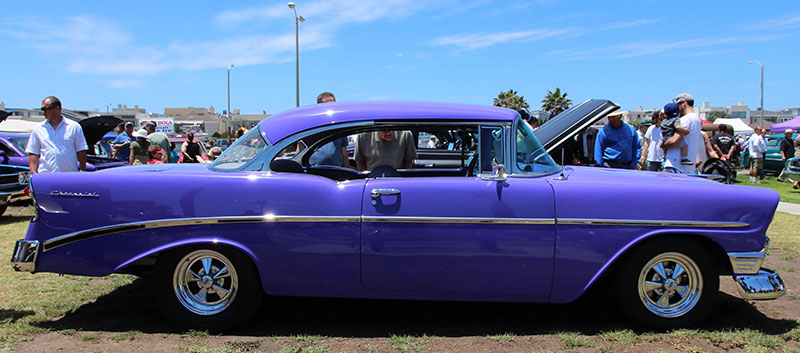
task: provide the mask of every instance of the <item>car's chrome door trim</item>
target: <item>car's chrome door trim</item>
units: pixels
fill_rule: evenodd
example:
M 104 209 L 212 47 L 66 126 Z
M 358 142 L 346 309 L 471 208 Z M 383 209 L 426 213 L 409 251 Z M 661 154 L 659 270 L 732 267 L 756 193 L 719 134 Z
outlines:
M 460 224 L 530 224 L 553 225 L 557 222 L 552 218 L 490 218 L 468 217 L 421 217 L 399 216 L 361 216 L 362 222 L 387 223 L 437 223 Z
M 599 225 L 622 226 L 653 226 L 676 227 L 705 228 L 725 228 L 748 227 L 749 223 L 736 222 L 692 221 L 685 221 L 675 220 L 671 221 L 653 220 L 636 220 L 614 219 L 593 219 L 571 218 L 558 218 L 558 224 L 571 225 Z
M 259 223 L 282 222 L 312 222 L 316 223 L 333 222 L 361 222 L 361 217 L 329 216 L 283 216 L 269 214 L 261 216 L 239 216 L 217 217 L 203 217 L 176 219 L 170 219 L 135 222 L 110 226 L 99 227 L 63 235 L 45 241 L 42 248 L 44 252 L 67 244 L 79 241 L 111 234 L 148 229 L 200 225 L 207 225 L 237 223 Z
M 355 223 L 364 222 L 387 223 L 420 223 L 443 224 L 506 224 L 529 225 L 576 225 L 609 226 L 681 227 L 690 228 L 735 228 L 748 227 L 750 223 L 734 222 L 667 221 L 653 220 L 588 219 L 576 218 L 492 218 L 470 217 L 423 217 L 389 216 L 287 216 L 268 214 L 261 216 L 243 216 L 203 217 L 176 219 L 170 219 L 135 222 L 95 228 L 71 233 L 46 240 L 42 245 L 42 251 L 48 251 L 75 242 L 116 233 L 140 230 L 184 226 L 225 224 L 234 223 L 269 223 L 273 222 L 300 223 Z

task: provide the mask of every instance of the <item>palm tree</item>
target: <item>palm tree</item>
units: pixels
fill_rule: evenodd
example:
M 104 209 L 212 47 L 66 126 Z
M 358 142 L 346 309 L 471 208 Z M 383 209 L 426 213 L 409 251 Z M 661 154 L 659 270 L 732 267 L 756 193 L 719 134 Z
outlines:
M 506 92 L 501 92 L 496 99 L 494 97 L 493 104 L 495 106 L 502 107 L 517 110 L 524 109 L 528 109 L 530 106 L 525 100 L 523 96 L 518 96 L 516 90 L 515 92 L 513 89 Z
M 542 110 L 549 112 L 551 117 L 553 117 L 565 110 L 568 109 L 572 102 L 571 100 L 566 98 L 568 93 L 561 94 L 560 88 L 556 88 L 554 92 L 548 90 L 545 99 L 541 100 L 542 106 Z

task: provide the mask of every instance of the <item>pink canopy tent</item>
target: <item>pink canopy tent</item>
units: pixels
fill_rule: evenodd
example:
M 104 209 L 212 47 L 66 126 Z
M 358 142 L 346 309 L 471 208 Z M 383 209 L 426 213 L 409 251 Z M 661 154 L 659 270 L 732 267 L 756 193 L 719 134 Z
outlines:
M 783 132 L 787 129 L 791 129 L 795 132 L 798 132 L 798 127 L 800 127 L 800 115 L 788 121 L 781 123 L 777 124 L 773 124 L 770 128 L 770 132 L 779 133 Z

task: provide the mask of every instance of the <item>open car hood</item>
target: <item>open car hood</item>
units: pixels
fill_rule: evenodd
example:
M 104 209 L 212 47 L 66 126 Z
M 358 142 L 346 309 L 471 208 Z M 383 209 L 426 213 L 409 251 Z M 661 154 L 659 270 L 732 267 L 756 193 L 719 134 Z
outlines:
M 573 107 L 550 119 L 533 132 L 536 137 L 548 153 L 560 146 L 566 141 L 574 136 L 580 131 L 611 113 L 621 108 L 610 100 L 590 99 Z
M 82 128 L 88 146 L 92 146 L 101 140 L 105 134 L 111 131 L 124 120 L 114 116 L 103 115 L 100 116 L 89 118 L 79 121 Z

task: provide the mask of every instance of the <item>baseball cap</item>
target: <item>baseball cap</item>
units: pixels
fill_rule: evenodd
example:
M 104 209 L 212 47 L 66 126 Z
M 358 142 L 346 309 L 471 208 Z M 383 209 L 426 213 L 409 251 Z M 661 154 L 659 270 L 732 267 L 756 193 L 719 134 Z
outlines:
M 694 101 L 694 99 L 692 95 L 688 93 L 681 93 L 677 95 L 673 100 L 674 103 L 678 103 L 682 101 Z
M 162 149 L 158 148 L 156 149 L 155 149 L 149 152 L 149 154 L 153 155 L 155 154 L 162 153 L 163 155 L 164 151 Z
M 680 110 L 679 106 L 675 103 L 669 103 L 664 106 L 663 111 L 667 116 L 667 118 L 673 118 L 679 115 L 680 114 Z
M 130 126 L 131 126 L 131 127 L 135 125 L 131 122 L 126 122 L 125 125 L 126 128 Z

